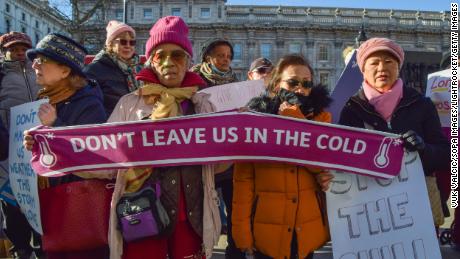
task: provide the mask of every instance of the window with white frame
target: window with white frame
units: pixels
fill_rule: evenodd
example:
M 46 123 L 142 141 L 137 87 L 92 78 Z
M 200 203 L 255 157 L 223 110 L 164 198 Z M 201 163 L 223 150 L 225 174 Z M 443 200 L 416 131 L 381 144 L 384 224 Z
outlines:
M 319 45 L 318 56 L 318 60 L 323 61 L 327 61 L 329 58 L 329 50 L 327 45 Z
M 211 12 L 210 8 L 201 8 L 200 17 L 203 18 L 210 18 L 211 16 Z
M 174 16 L 181 16 L 181 8 L 171 8 L 171 15 Z
M 289 53 L 298 54 L 302 53 L 301 52 L 301 44 L 297 43 L 293 43 L 289 44 Z
M 320 84 L 325 87 L 328 88 L 329 88 L 329 73 L 327 72 L 320 72 L 319 75 Z
M 8 3 L 6 3 L 5 8 L 6 12 L 9 13 L 10 11 L 10 4 Z
M 233 60 L 241 61 L 242 59 L 242 44 L 240 43 L 235 43 L 233 46 L 234 53 Z
M 22 21 L 26 21 L 26 14 L 24 13 L 22 13 Z
M 124 15 L 123 9 L 119 8 L 118 7 L 115 11 L 115 16 L 116 20 L 123 20 L 123 13 Z
M 37 19 L 35 22 L 35 28 L 39 28 L 39 22 Z
M 143 18 L 146 19 L 153 19 L 153 12 L 151 8 L 144 8 L 143 11 Z
M 271 59 L 272 45 L 273 44 L 267 43 L 262 43 L 261 46 L 261 56 L 267 58 L 267 59 Z

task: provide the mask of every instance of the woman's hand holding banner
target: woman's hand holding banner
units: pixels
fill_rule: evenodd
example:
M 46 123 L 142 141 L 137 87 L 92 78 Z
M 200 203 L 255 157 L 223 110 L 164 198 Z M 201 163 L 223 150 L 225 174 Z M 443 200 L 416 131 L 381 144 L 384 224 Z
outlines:
M 57 176 L 82 171 L 116 168 L 125 168 L 141 166 L 166 166 L 190 164 L 208 164 L 229 161 L 240 161 L 249 160 L 286 162 L 301 165 L 335 169 L 382 178 L 391 178 L 400 173 L 404 151 L 398 135 L 309 121 L 249 112 L 223 112 L 154 121 L 116 123 L 59 128 L 44 128 L 29 130 L 36 142 L 33 148 L 32 166 L 35 172 L 43 176 Z

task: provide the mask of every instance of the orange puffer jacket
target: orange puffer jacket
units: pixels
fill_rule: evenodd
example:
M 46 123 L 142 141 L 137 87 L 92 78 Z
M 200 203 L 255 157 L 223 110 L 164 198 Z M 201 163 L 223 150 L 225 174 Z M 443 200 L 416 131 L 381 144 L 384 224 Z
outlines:
M 297 235 L 299 258 L 304 258 L 315 250 L 319 248 L 329 240 L 329 232 L 328 228 L 324 195 L 316 181 L 313 171 L 321 171 L 283 163 L 253 163 L 235 163 L 234 172 L 234 190 L 233 194 L 232 231 L 236 246 L 242 250 L 253 248 L 266 255 L 275 258 L 289 258 L 294 230 Z M 296 109 L 285 110 L 282 115 L 300 118 L 304 116 Z M 330 113 L 322 112 L 313 120 L 331 122 Z

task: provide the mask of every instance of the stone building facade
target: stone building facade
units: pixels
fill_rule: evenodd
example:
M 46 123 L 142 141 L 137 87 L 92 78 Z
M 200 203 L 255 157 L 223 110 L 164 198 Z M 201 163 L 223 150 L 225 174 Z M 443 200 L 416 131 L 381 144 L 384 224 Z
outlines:
M 444 12 L 342 8 L 326 8 L 302 6 L 297 7 L 273 6 L 227 5 L 225 0 L 158 0 L 154 1 L 138 0 L 129 0 L 127 8 L 127 23 L 136 28 L 138 41 L 137 52 L 144 53 L 144 45 L 148 37 L 152 24 L 162 16 L 175 15 L 181 16 L 188 24 L 195 54 L 194 61 L 198 62 L 203 43 L 214 37 L 227 38 L 234 44 L 235 54 L 232 66 L 241 79 L 245 79 L 247 70 L 252 60 L 262 56 L 275 61 L 286 53 L 300 53 L 310 60 L 314 68 L 317 80 L 331 88 L 335 85 L 344 67 L 342 52 L 345 47 L 355 44 L 355 38 L 363 24 L 369 37 L 383 36 L 395 40 L 402 45 L 407 53 L 433 53 L 438 55 L 449 48 L 450 41 L 449 20 L 449 12 Z M 93 53 L 100 49 L 105 40 L 100 36 L 105 34 L 105 26 L 110 19 L 123 20 L 123 2 L 118 0 L 119 4 L 113 3 L 97 12 L 84 29 L 86 37 L 85 44 Z M 95 1 L 80 1 L 90 7 Z
M 42 38 L 46 35 L 52 32 L 57 32 L 66 33 L 65 17 L 55 9 L 51 8 L 47 0 L 0 0 L 0 35 L 12 31 L 19 31 L 28 34 L 31 38 L 34 45 Z

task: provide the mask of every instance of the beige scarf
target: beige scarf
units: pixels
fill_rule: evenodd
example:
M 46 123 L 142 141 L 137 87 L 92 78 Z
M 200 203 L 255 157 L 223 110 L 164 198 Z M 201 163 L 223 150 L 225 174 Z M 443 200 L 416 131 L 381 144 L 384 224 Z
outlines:
M 168 88 L 158 84 L 146 84 L 134 93 L 143 97 L 145 103 L 151 105 L 155 105 L 150 118 L 153 120 L 178 116 L 182 114 L 180 107 L 181 102 L 192 97 L 197 91 L 199 87 Z M 145 181 L 149 178 L 154 169 L 151 168 L 131 168 L 125 173 L 126 183 L 126 192 L 134 192 L 140 189 Z
M 41 89 L 38 94 L 39 99 L 48 98 L 50 104 L 54 105 L 61 102 L 66 100 L 75 94 L 76 90 L 75 88 L 68 86 L 64 86 L 60 85 L 62 86 L 56 86 L 44 88 Z

